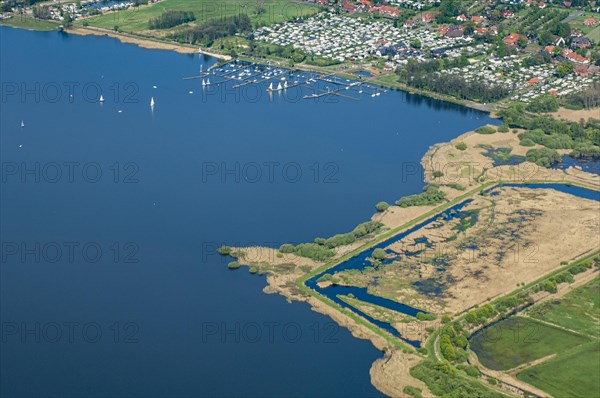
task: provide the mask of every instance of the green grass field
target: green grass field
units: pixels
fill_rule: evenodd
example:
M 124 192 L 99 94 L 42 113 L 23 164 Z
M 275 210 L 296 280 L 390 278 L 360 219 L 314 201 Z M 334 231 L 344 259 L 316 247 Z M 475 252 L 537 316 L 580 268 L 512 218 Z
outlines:
M 250 0 L 164 0 L 150 6 L 134 7 L 127 10 L 112 12 L 100 16 L 84 19 L 90 26 L 111 29 L 118 25 L 120 32 L 135 33 L 148 29 L 148 21 L 159 16 L 166 10 L 192 11 L 196 18 L 195 23 L 200 24 L 208 20 L 233 15 L 245 14 L 249 16 L 253 24 L 264 24 L 268 25 L 312 14 L 319 10 L 313 5 L 293 0 L 264 0 L 264 13 L 257 14 L 257 2 Z M 82 24 L 83 20 L 76 23 Z
M 532 307 L 528 312 L 531 317 L 542 320 L 592 336 L 600 337 L 600 277 L 596 277 L 595 279 L 585 285 L 578 288 L 566 295 L 560 299 L 551 301 Z
M 33 30 L 42 31 L 50 31 L 58 29 L 60 25 L 56 22 L 44 21 L 32 18 L 25 16 L 19 15 L 0 21 L 0 25 L 11 26 L 17 28 Z
M 471 341 L 471 349 L 476 352 L 481 363 L 488 368 L 495 370 L 507 370 L 554 353 L 560 353 L 590 341 L 590 339 L 561 329 L 543 324 L 534 320 L 517 316 L 514 316 L 500 322 L 478 334 Z
M 565 398 L 572 397 L 600 397 L 600 344 L 598 340 L 577 348 L 541 364 L 525 370 L 516 375 L 518 379 L 535 386 L 549 393 L 555 397 Z

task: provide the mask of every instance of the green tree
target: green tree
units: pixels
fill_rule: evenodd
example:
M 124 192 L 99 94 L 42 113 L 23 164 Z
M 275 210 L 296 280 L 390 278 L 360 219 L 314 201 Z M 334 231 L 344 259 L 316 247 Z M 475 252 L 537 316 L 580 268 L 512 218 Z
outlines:
M 565 61 L 566 62 L 562 62 L 557 65 L 556 70 L 557 74 L 561 77 L 563 77 L 569 74 L 573 71 L 574 67 L 572 63 Z

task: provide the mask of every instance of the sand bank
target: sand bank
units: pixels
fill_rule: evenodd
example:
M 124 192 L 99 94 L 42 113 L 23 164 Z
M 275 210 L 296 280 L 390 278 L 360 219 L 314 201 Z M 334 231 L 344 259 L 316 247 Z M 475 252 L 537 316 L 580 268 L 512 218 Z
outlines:
M 77 27 L 66 30 L 66 32 L 74 34 L 86 36 L 90 35 L 101 36 L 106 36 L 118 39 L 123 43 L 136 45 L 142 48 L 162 50 L 169 50 L 184 54 L 194 54 L 199 53 L 198 47 L 194 47 L 181 44 L 174 42 L 167 42 L 156 39 L 142 37 L 125 33 L 112 31 L 110 30 L 92 27 Z M 208 52 L 202 50 L 200 53 L 220 59 L 227 60 L 231 60 L 230 56 Z

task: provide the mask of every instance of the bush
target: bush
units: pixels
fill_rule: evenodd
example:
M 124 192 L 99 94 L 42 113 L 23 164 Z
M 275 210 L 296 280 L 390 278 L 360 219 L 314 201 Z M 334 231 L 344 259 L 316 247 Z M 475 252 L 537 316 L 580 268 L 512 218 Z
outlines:
M 451 319 L 450 315 L 446 314 L 444 314 L 441 318 L 441 322 L 444 324 L 446 324 L 451 321 Z
M 444 199 L 446 195 L 440 190 L 438 186 L 430 185 L 421 193 L 404 197 L 396 201 L 396 205 L 401 207 L 422 206 L 433 205 L 441 203 Z
M 477 367 L 469 365 L 465 368 L 465 372 L 468 376 L 475 377 L 479 377 L 481 373 Z
M 259 270 L 255 267 L 250 267 L 249 269 L 249 273 L 254 274 L 256 274 L 258 271 Z
M 416 316 L 417 318 L 418 319 L 422 321 L 429 321 L 434 320 L 436 319 L 436 315 L 432 313 L 424 313 L 419 311 Z
M 434 171 L 433 174 L 432 174 L 434 178 L 438 178 L 443 176 L 444 174 L 443 172 L 439 171 Z
M 535 146 L 535 142 L 528 138 L 523 138 L 525 139 L 520 140 L 520 145 L 523 146 L 527 147 L 531 147 Z
M 561 157 L 556 150 L 547 148 L 541 148 L 537 149 L 530 149 L 526 154 L 526 160 L 532 162 L 542 167 L 550 167 L 552 164 L 561 160 Z
M 387 256 L 387 254 L 384 249 L 380 248 L 377 248 L 373 251 L 372 256 L 373 258 L 377 260 L 384 260 Z
M 332 277 L 332 275 L 328 273 L 325 274 L 324 274 L 319 278 L 317 279 L 317 283 L 327 282 L 331 281 Z
M 228 263 L 228 268 L 232 270 L 238 269 L 242 266 L 241 265 L 239 262 L 235 261 Z
M 497 385 L 497 380 L 491 377 L 487 377 L 489 378 L 487 380 L 489 384 L 493 385 Z
M 503 133 L 508 133 L 510 129 L 508 125 L 504 124 L 500 126 L 499 126 L 497 130 L 498 132 Z
M 455 143 L 455 148 L 459 150 L 463 151 L 467 149 L 467 144 L 461 141 L 456 144 Z
M 295 249 L 295 247 L 291 244 L 284 244 L 280 247 L 279 251 L 282 253 L 293 253 Z
M 484 126 L 477 128 L 475 131 L 480 134 L 494 134 L 496 131 L 496 129 L 490 126 Z
M 386 202 L 385 201 L 381 201 L 375 205 L 376 210 L 380 212 L 383 212 L 388 209 L 390 205 Z
M 545 94 L 535 98 L 526 106 L 526 110 L 532 112 L 539 113 L 554 112 L 558 111 L 559 106 L 559 102 L 557 98 L 550 94 Z
M 406 386 L 403 388 L 403 392 L 409 396 L 411 396 L 415 398 L 422 398 L 422 393 L 421 389 L 411 386 Z
M 467 188 L 457 183 L 449 183 L 451 184 L 446 184 L 450 187 L 457 190 L 461 191 L 465 191 L 466 189 Z
M 224 246 L 226 245 L 219 247 L 219 249 L 217 250 L 219 254 L 224 255 L 229 255 L 231 252 L 231 248 L 228 246 Z
M 497 398 L 506 397 L 502 393 L 495 391 L 487 387 L 476 380 L 460 377 L 455 377 L 456 369 L 446 362 L 436 362 L 429 360 L 425 360 L 410 370 L 411 376 L 423 381 L 428 387 L 433 395 L 443 397 L 474 397 Z

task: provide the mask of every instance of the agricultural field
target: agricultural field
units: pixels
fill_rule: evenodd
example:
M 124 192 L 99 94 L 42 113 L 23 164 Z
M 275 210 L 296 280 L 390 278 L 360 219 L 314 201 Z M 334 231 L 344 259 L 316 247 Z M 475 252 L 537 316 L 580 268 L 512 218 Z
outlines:
M 243 14 L 248 15 L 253 25 L 267 25 L 310 15 L 317 12 L 317 6 L 292 0 L 266 0 L 262 2 L 250 2 L 243 0 L 164 0 L 155 4 L 131 8 L 126 10 L 106 13 L 100 16 L 87 18 L 77 21 L 78 26 L 84 23 L 90 26 L 111 29 L 118 27 L 119 31 L 130 33 L 150 33 L 148 25 L 149 20 L 158 17 L 165 11 L 192 11 L 196 19 L 192 24 L 201 24 L 207 21 L 224 17 L 229 17 Z M 262 7 L 257 6 L 262 3 Z
M 553 354 L 558 354 L 591 341 L 591 339 L 530 319 L 518 316 L 514 316 L 497 323 L 474 336 L 471 341 L 471 349 L 476 352 L 481 363 L 488 368 L 495 370 L 508 370 L 518 366 L 544 357 Z
M 562 398 L 577 397 L 600 397 L 600 391 L 600 351 L 600 345 L 597 340 L 557 356 L 543 363 L 525 370 L 518 374 L 517 378 L 549 393 L 553 396 Z
M 535 306 L 528 310 L 528 315 L 534 318 L 585 334 L 598 338 L 600 338 L 600 278 L 597 278 L 585 285 L 576 289 L 563 297 L 559 299 L 548 301 Z

